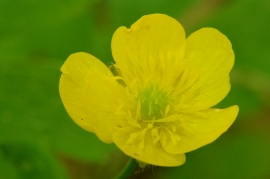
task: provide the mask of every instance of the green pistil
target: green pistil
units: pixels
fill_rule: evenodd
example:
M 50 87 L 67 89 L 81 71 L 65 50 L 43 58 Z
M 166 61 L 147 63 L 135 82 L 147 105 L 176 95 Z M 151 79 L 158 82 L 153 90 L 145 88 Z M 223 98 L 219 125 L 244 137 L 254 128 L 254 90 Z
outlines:
M 167 95 L 164 91 L 160 90 L 156 85 L 151 85 L 151 86 L 140 91 L 140 92 L 137 99 L 140 100 L 141 104 L 141 111 L 140 113 L 143 120 L 149 120 L 158 119 L 164 117 L 165 110 L 167 106 L 169 103 Z

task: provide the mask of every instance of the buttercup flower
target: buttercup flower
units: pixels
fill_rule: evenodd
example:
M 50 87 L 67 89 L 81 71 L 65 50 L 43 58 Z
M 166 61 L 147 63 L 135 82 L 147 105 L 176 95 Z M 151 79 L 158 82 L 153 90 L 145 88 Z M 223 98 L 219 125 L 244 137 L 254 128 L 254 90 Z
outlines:
M 118 28 L 112 38 L 112 54 L 116 64 L 109 68 L 92 55 L 81 52 L 70 55 L 61 68 L 62 74 L 60 81 L 60 94 L 64 105 L 68 113 L 77 124 L 87 131 L 95 133 L 100 140 L 106 143 L 115 143 L 125 154 L 145 163 L 160 166 L 179 166 L 185 162 L 185 153 L 189 152 L 212 142 L 228 129 L 235 119 L 238 113 L 238 106 L 234 106 L 224 109 L 218 109 L 213 107 L 225 97 L 230 89 L 229 74 L 234 62 L 234 53 L 229 40 L 217 30 L 212 28 L 204 28 L 197 31 L 186 38 L 184 30 L 180 23 L 167 15 L 159 14 L 145 15 L 132 25 L 130 29 L 123 27 Z

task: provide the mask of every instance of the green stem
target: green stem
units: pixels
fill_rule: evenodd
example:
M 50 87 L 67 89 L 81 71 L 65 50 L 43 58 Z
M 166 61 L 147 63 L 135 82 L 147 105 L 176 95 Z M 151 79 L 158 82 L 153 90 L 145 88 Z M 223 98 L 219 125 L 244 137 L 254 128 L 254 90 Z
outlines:
M 121 172 L 115 177 L 112 179 L 127 179 L 132 175 L 138 164 L 135 159 L 131 158 L 130 159 L 125 166 Z

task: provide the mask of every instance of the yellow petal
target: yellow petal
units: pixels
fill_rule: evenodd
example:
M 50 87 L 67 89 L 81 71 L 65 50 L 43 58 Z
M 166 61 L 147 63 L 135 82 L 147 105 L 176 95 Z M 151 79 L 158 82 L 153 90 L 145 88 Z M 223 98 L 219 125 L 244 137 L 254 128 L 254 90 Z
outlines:
M 94 125 L 94 131 L 99 138 L 101 140 L 106 143 L 112 143 L 112 133 L 114 132 L 114 128 L 121 124 L 121 121 L 124 120 L 124 116 L 120 114 L 116 114 L 119 109 L 119 106 L 122 106 L 122 110 L 127 111 L 130 104 L 126 95 L 125 88 L 118 83 L 114 78 L 104 75 L 96 71 L 91 71 L 93 72 L 89 72 L 85 79 L 87 84 L 86 83 L 85 96 L 85 101 L 86 109 L 89 115 L 93 118 Z
M 175 145 L 170 140 L 165 147 L 164 145 L 164 149 L 169 152 L 174 154 L 181 153 L 185 153 L 196 149 L 212 142 L 216 139 L 229 128 L 236 118 L 239 110 L 238 106 L 232 106 L 225 109 L 209 109 L 204 111 L 200 111 L 205 115 L 186 115 L 188 114 L 183 115 L 183 123 L 180 124 L 181 127 L 177 128 L 176 133 L 180 136 L 181 140 Z
M 170 80 L 169 74 L 176 75 L 172 72 L 179 71 L 176 67 L 181 61 L 184 54 L 185 40 L 185 33 L 183 28 L 179 22 L 169 16 L 161 14 L 150 14 L 142 17 L 132 25 L 130 29 L 123 27 L 118 28 L 114 34 L 112 40 L 112 53 L 117 65 L 120 69 L 127 85 L 130 86 L 133 80 L 138 79 L 137 84 L 140 85 L 146 80 L 151 80 L 153 79 L 162 81 L 166 79 L 166 81 Z
M 184 164 L 186 159 L 185 154 L 171 154 L 167 152 L 163 149 L 159 143 L 154 144 L 152 140 L 152 138 L 150 132 L 146 133 L 144 140 L 144 148 L 140 150 L 140 145 L 137 144 L 139 143 L 126 144 L 127 139 L 128 141 L 129 135 L 131 133 L 116 132 L 113 136 L 113 140 L 116 145 L 127 155 L 145 163 L 154 165 L 159 166 L 179 166 L 183 164 Z
M 93 131 L 91 119 L 89 117 L 86 113 L 85 104 L 84 92 L 86 83 L 85 78 L 86 74 L 90 71 L 99 71 L 105 75 L 112 76 L 111 72 L 108 69 L 103 63 L 96 58 L 89 54 L 82 52 L 81 52 L 70 55 L 61 68 L 62 75 L 61 75 L 59 87 L 60 95 L 65 108 L 72 119 L 80 126 L 84 129 L 91 132 Z
M 186 46 L 186 51 L 185 58 L 187 62 L 187 68 L 191 71 L 192 69 L 194 73 L 189 74 L 194 76 L 198 75 L 198 79 L 195 83 L 192 88 L 193 91 L 190 95 L 188 90 L 183 94 L 189 96 L 189 101 L 186 101 L 187 104 L 192 104 L 192 106 L 198 110 L 206 109 L 215 105 L 223 99 L 228 93 L 230 89 L 229 73 L 233 66 L 234 62 L 234 53 L 230 42 L 228 38 L 217 30 L 212 28 L 203 28 L 190 35 L 187 39 Z

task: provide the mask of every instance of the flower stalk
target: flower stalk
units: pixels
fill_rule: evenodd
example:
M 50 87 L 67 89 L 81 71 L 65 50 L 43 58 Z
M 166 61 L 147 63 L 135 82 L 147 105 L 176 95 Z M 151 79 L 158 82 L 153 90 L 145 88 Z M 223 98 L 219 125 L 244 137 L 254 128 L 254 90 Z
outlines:
M 115 177 L 112 179 L 127 179 L 133 174 L 135 169 L 137 168 L 138 164 L 135 159 L 132 158 L 131 157 L 125 166 L 121 172 L 120 170 L 120 173 Z

